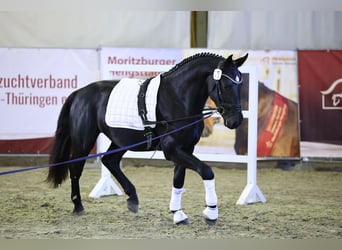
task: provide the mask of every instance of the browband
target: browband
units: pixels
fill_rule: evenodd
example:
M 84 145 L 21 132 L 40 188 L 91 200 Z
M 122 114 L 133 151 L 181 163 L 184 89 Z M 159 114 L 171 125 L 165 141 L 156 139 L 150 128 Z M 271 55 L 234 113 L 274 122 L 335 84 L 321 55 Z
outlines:
M 213 79 L 216 80 L 221 80 L 222 76 L 223 76 L 227 78 L 236 84 L 238 84 L 242 83 L 242 80 L 243 82 L 242 76 L 240 80 L 236 80 L 225 74 L 223 74 L 221 69 L 217 68 L 216 68 L 213 73 Z

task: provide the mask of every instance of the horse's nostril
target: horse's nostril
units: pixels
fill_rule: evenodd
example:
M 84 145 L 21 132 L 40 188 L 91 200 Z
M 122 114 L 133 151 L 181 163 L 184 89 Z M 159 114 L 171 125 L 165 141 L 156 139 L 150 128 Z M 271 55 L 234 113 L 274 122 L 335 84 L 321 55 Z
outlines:
M 226 122 L 224 123 L 226 127 L 230 128 L 231 130 L 233 127 L 233 123 L 229 120 L 228 119 L 224 121 Z
M 231 117 L 230 119 L 225 119 L 224 121 L 224 125 L 229 128 L 232 129 L 234 129 L 238 127 L 241 123 L 243 118 L 242 119 L 242 115 L 238 115 L 238 116 Z

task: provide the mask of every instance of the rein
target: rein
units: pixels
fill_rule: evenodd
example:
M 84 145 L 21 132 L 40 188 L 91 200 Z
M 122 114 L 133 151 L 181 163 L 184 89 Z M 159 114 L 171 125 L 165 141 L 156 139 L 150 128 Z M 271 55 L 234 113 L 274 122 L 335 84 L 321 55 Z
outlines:
M 149 139 L 133 144 L 120 148 L 104 152 L 86 156 L 84 157 L 77 158 L 70 160 L 42 166 L 38 166 L 21 169 L 0 172 L 0 176 L 5 175 L 16 173 L 23 172 L 40 169 L 52 167 L 56 167 L 62 165 L 88 160 L 89 159 L 107 155 L 129 150 L 135 147 L 142 145 L 146 143 L 149 143 Z M 199 119 L 183 126 L 155 137 L 151 138 L 151 142 L 162 138 L 168 135 L 170 135 L 192 126 L 200 122 L 214 114 L 214 110 L 201 115 L 201 119 Z M 183 118 L 179 119 L 176 120 L 183 120 Z M 168 121 L 171 122 L 173 121 Z
M 199 120 L 203 120 L 211 116 L 217 112 L 218 112 L 218 109 L 211 108 L 207 108 L 203 110 L 210 110 L 210 111 L 200 114 L 189 116 L 171 120 L 165 121 L 156 121 L 142 120 L 144 125 L 145 125 L 145 134 L 144 134 L 147 139 L 147 150 L 151 149 L 153 138 L 154 133 L 153 135 L 152 128 L 148 125 L 161 125 L 165 126 L 165 133 L 168 129 L 168 125 L 171 123 L 182 121 L 191 120 L 199 118 L 202 118 Z
M 167 125 L 171 123 L 182 121 L 191 120 L 199 118 L 203 118 L 205 119 L 209 117 L 218 112 L 219 112 L 219 109 L 217 108 L 206 108 L 202 111 L 207 111 L 205 113 L 190 116 L 179 118 L 171 120 L 157 121 L 151 121 L 147 120 L 143 121 L 144 125 Z

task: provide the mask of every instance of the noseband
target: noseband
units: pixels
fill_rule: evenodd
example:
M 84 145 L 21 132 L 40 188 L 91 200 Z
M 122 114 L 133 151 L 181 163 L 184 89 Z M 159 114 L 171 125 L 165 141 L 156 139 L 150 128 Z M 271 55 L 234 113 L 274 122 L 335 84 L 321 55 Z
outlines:
M 224 115 L 228 109 L 229 111 L 230 109 L 230 113 L 233 111 L 241 111 L 242 108 L 241 105 L 231 104 L 225 103 L 223 100 L 221 86 L 221 81 L 222 77 L 224 77 L 230 80 L 234 85 L 238 85 L 242 83 L 243 82 L 243 78 L 241 76 L 241 79 L 237 80 L 233 79 L 233 78 L 226 74 L 223 74 L 221 68 L 220 70 L 221 62 L 218 67 L 218 68 L 215 69 L 213 73 L 213 78 L 215 81 L 215 87 L 217 91 L 219 104 L 218 110 L 221 115 Z

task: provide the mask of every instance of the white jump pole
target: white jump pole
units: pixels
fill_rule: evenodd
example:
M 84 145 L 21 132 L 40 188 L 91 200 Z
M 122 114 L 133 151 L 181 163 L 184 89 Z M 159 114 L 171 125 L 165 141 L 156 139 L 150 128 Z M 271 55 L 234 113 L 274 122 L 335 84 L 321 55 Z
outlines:
M 236 204 L 241 205 L 246 205 L 250 203 L 254 203 L 259 202 L 265 203 L 266 199 L 259 188 L 257 184 L 257 136 L 258 114 L 258 82 L 253 79 L 253 81 L 249 81 L 249 99 L 248 112 L 244 112 L 244 117 L 248 117 L 248 145 L 247 168 L 247 184 L 245 187 Z M 256 76 L 256 68 L 251 69 L 248 67 L 249 70 L 247 72 L 251 73 L 253 69 Z
M 101 163 L 101 178 L 91 192 L 90 191 L 89 197 L 94 198 L 99 198 L 103 196 L 114 195 L 122 195 L 123 193 L 119 187 L 116 184 L 112 178 L 111 174 L 108 169 L 104 166 L 102 162 Z M 97 143 L 97 152 L 105 152 L 108 148 L 110 144 L 110 140 L 103 134 L 101 133 L 98 138 Z

